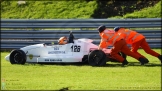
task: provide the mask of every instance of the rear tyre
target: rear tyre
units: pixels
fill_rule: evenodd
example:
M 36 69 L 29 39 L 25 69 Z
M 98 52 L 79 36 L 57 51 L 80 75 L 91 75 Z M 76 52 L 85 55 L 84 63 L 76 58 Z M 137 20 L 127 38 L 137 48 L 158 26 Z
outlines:
M 89 63 L 88 62 L 88 55 L 84 55 L 82 59 L 82 63 L 85 64 Z
M 102 66 L 106 65 L 107 57 L 106 59 L 106 54 L 101 50 L 93 50 L 93 51 L 89 53 L 88 58 L 88 63 L 92 66 Z
M 25 64 L 26 60 L 26 55 L 24 51 L 20 50 L 14 50 L 12 51 L 11 51 L 9 59 L 10 59 L 10 63 L 13 64 L 23 64 L 21 65 Z

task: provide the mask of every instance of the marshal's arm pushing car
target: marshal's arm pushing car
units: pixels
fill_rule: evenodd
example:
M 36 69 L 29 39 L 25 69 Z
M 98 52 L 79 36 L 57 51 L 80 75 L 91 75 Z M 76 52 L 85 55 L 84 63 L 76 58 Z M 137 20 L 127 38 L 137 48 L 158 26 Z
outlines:
M 109 54 L 111 50 L 112 49 L 108 49 L 98 50 L 98 45 L 92 44 L 93 40 L 85 38 L 77 39 L 75 39 L 71 31 L 70 34 L 68 38 L 68 42 L 62 45 L 58 44 L 59 45 L 48 45 L 44 43 L 39 44 L 31 45 L 17 49 L 11 51 L 5 58 L 8 61 L 12 64 L 16 64 L 35 63 L 78 63 L 76 62 L 84 63 L 88 62 L 90 66 L 101 66 L 105 65 L 108 61 L 118 62 L 116 59 L 112 58 L 111 57 Z M 122 53 L 119 54 L 125 58 L 127 56 Z

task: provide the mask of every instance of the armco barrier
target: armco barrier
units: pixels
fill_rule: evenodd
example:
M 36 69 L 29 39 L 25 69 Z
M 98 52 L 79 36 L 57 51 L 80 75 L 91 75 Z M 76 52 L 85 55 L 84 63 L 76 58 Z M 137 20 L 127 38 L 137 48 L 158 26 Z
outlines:
M 35 20 L 19 19 L 2 19 L 1 22 L 1 49 L 16 49 L 29 45 L 31 45 L 39 43 L 45 43 L 49 44 L 53 41 L 56 45 L 57 44 L 57 40 L 62 36 L 68 36 L 71 29 L 74 35 L 75 39 L 82 38 L 89 38 L 94 40 L 93 43 L 98 45 L 100 41 L 100 37 L 97 32 L 96 29 L 99 25 L 105 25 L 109 28 L 114 28 L 112 27 L 119 26 L 129 28 L 136 28 L 136 31 L 145 35 L 146 39 L 149 44 L 151 48 L 161 48 L 161 19 L 159 18 L 150 18 L 146 19 L 57 19 L 43 20 L 39 19 Z

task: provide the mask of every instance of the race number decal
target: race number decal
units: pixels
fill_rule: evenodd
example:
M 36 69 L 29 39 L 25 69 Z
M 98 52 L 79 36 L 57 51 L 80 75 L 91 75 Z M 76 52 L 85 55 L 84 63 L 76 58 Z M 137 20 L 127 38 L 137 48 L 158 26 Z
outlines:
M 72 52 L 80 52 L 80 48 L 82 48 L 78 45 L 73 45 L 71 46 Z

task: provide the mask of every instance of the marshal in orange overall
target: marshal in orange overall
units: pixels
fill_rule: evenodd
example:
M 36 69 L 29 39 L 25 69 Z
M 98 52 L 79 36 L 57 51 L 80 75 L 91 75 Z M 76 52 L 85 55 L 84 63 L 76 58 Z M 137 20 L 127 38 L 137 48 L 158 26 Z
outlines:
M 149 44 L 146 42 L 145 36 L 135 31 L 123 28 L 117 27 L 115 27 L 114 30 L 115 32 L 126 40 L 127 44 L 130 44 L 132 48 L 131 47 L 132 52 L 137 54 L 147 59 L 148 61 L 148 59 L 137 51 L 139 48 L 142 48 L 146 53 L 158 58 L 159 58 L 159 59 L 161 62 L 162 64 L 162 55 L 161 55 L 150 48 Z
M 119 55 L 118 52 L 120 52 L 120 51 L 127 55 L 132 57 L 140 61 L 142 66 L 145 62 L 146 61 L 145 58 L 144 59 L 141 55 L 137 55 L 137 54 L 130 51 L 129 47 L 128 47 L 126 42 L 123 37 L 120 36 L 113 30 L 106 29 L 106 26 L 102 25 L 100 26 L 99 26 L 97 30 L 99 31 L 99 36 L 100 34 L 101 40 L 99 46 L 99 50 L 103 50 L 101 49 L 106 48 L 111 44 L 113 46 L 111 51 L 110 54 L 111 56 L 115 58 L 120 62 L 123 64 L 121 65 L 127 65 L 128 63 L 128 61 Z

